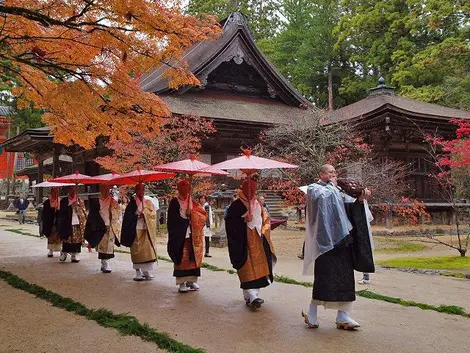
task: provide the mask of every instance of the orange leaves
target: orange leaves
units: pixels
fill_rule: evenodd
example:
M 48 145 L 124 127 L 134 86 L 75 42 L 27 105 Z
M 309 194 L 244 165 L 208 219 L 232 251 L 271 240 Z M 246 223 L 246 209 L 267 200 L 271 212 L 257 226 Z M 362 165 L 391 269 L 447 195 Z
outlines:
M 214 38 L 221 30 L 213 17 L 201 19 L 186 15 L 171 1 L 125 0 L 53 0 L 45 2 L 41 0 L 6 0 L 0 5 L 0 9 L 6 16 L 0 44 L 0 55 L 3 60 L 11 62 L 13 73 L 17 74 L 22 84 L 13 91 L 21 99 L 33 101 L 38 107 L 45 109 L 44 122 L 54 128 L 56 141 L 65 144 L 78 144 L 86 148 L 92 147 L 98 135 L 107 135 L 112 142 L 120 139 L 126 142 L 132 141 L 133 134 L 144 135 L 150 131 L 157 131 L 162 118 L 171 116 L 168 107 L 157 96 L 142 91 L 137 80 L 145 71 L 163 64 L 174 63 L 167 74 L 172 87 L 200 84 L 187 69 L 187 65 L 181 60 L 184 50 L 197 41 Z

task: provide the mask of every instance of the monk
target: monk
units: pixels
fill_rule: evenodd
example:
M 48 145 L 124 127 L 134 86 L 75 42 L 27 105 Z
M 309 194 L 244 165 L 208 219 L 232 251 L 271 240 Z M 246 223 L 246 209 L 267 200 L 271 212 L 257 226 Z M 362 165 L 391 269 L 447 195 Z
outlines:
M 136 196 L 128 203 L 124 214 L 121 231 L 121 244 L 130 248 L 131 252 L 131 258 L 136 274 L 133 280 L 137 281 L 150 280 L 154 278 L 152 271 L 153 271 L 157 260 L 156 241 L 156 213 L 155 208 L 151 200 L 144 199 L 145 186 L 140 183 L 135 186 Z
M 270 234 L 270 219 L 268 213 L 259 203 L 256 198 L 256 183 L 249 178 L 243 182 L 241 186 L 241 190 L 238 190 L 238 198 L 228 207 L 225 219 L 230 259 L 233 266 L 237 271 L 246 304 L 248 306 L 255 309 L 260 307 L 265 301 L 258 297 L 260 288 L 268 287 L 273 281 L 273 268 L 276 262 L 276 257 Z
M 84 238 L 84 231 L 87 217 L 84 202 L 78 197 L 77 186 L 70 186 L 68 190 L 68 197 L 64 198 L 60 201 L 59 218 L 59 235 L 62 240 L 62 252 L 60 257 L 60 261 L 64 262 L 67 258 L 67 254 L 71 254 L 71 263 L 78 263 L 80 260 L 77 255 L 81 252 L 82 243 Z
M 101 183 L 100 188 L 100 194 L 99 198 L 90 200 L 90 211 L 88 215 L 85 231 L 85 238 L 90 245 L 97 248 L 98 253 L 98 257 L 101 261 L 101 271 L 104 273 L 111 273 L 112 269 L 109 261 L 114 257 L 114 244 L 119 246 L 121 227 L 121 211 L 118 202 L 111 196 L 107 185 Z
M 60 202 L 59 193 L 59 189 L 60 188 L 56 187 L 51 189 L 50 197 L 46 199 L 43 203 L 43 207 L 41 219 L 42 221 L 42 232 L 41 236 L 43 235 L 47 237 L 47 249 L 49 250 L 47 256 L 51 258 L 53 257 L 54 252 L 60 252 L 62 247 L 62 242 L 59 236 L 58 229 L 59 231 L 59 210 Z
M 202 263 L 204 252 L 204 227 L 206 223 L 207 214 L 203 207 L 198 203 L 191 199 L 190 194 L 190 185 L 186 180 L 182 180 L 177 184 L 178 196 L 171 200 L 168 209 L 168 219 L 167 223 L 169 236 L 167 248 L 170 257 L 174 263 L 174 269 L 173 276 L 176 277 L 176 284 L 180 293 L 191 291 L 199 290 L 198 279 L 201 275 L 200 268 Z

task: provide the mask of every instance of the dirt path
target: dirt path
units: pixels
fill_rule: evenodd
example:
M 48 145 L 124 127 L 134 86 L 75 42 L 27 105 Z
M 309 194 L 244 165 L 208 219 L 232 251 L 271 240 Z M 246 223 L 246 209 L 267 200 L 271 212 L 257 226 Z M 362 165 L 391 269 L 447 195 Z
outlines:
M 45 257 L 45 239 L 17 235 L 0 230 L 0 267 L 13 273 L 31 282 L 78 301 L 90 308 L 104 307 L 118 313 L 128 312 L 159 331 L 169 333 L 173 338 L 195 347 L 202 347 L 208 352 L 238 352 L 251 353 L 280 351 L 298 353 L 310 350 L 317 352 L 333 352 L 337 351 L 394 353 L 409 352 L 467 352 L 470 347 L 467 339 L 469 319 L 366 299 L 358 298 L 353 315 L 363 326 L 362 330 L 355 332 L 339 332 L 334 325 L 334 312 L 320 310 L 319 317 L 321 326 L 319 330 L 309 330 L 304 327 L 299 314 L 308 304 L 312 289 L 276 283 L 261 292 L 267 304 L 260 310 L 253 313 L 245 308 L 236 276 L 225 273 L 203 270 L 200 291 L 195 293 L 178 294 L 171 274 L 173 265 L 161 261 L 154 281 L 137 283 L 132 281 L 133 271 L 128 254 L 117 254 L 113 264 L 113 273 L 106 275 L 99 272 L 99 264 L 95 253 L 83 252 L 81 264 L 59 263 L 57 258 L 49 259 Z M 114 331 L 96 326 L 88 330 L 85 325 L 81 325 L 73 339 L 67 331 L 55 330 L 53 342 L 77 342 L 81 352 L 106 351 L 86 342 L 93 336 L 93 342 L 109 338 Z M 39 305 L 40 300 L 25 295 L 35 303 L 29 303 L 20 296 L 3 294 L 0 298 L 2 313 L 6 307 L 21 313 L 10 319 L 18 332 L 23 332 L 28 327 L 20 327 L 23 321 L 37 322 L 36 312 L 32 309 Z M 30 340 L 39 342 L 44 339 L 45 331 L 31 329 Z M 57 310 L 45 304 L 43 316 L 54 315 Z M 32 346 L 28 353 L 56 351 Z M 73 322 L 69 313 L 64 312 L 67 318 L 50 320 L 56 322 Z M 7 347 L 15 347 L 15 338 L 7 337 Z M 110 351 L 119 352 L 110 342 Z M 160 253 L 165 256 L 165 252 L 160 246 Z M 139 351 L 135 347 L 126 351 Z
M 162 352 L 153 344 L 143 341 L 137 337 L 122 336 L 115 331 L 101 327 L 96 323 L 54 307 L 43 301 L 29 294 L 11 287 L 5 282 L 0 280 L 0 306 L 1 310 L 0 331 L 0 353 L 63 353 L 102 352 L 125 353 L 131 352 L 135 353 Z

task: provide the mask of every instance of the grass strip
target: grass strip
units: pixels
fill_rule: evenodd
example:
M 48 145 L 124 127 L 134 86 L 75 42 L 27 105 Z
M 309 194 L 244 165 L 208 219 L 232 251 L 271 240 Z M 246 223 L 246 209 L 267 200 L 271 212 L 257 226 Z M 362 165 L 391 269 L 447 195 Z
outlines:
M 5 229 L 5 231 L 7 231 L 22 235 L 37 237 L 39 238 L 39 235 L 24 231 L 20 229 Z
M 458 306 L 453 306 L 445 305 L 435 306 L 423 303 L 411 301 L 404 300 L 400 298 L 396 298 L 378 294 L 368 290 L 362 290 L 356 292 L 357 295 L 365 298 L 379 300 L 408 307 L 417 307 L 423 310 L 430 310 L 448 314 L 453 315 L 457 315 L 465 317 L 470 318 L 470 313 L 467 313 L 462 307 Z
M 399 268 L 428 269 L 437 270 L 457 270 L 461 269 L 466 270 L 470 270 L 470 257 L 450 256 L 439 256 L 435 257 L 403 257 L 386 260 L 379 261 L 376 263 L 390 267 Z
M 116 314 L 111 311 L 102 308 L 96 309 L 90 309 L 80 303 L 39 286 L 28 282 L 13 274 L 7 271 L 0 270 L 0 278 L 7 282 L 10 286 L 27 292 L 50 303 L 54 306 L 96 322 L 101 326 L 108 328 L 113 328 L 123 335 L 140 337 L 142 340 L 154 343 L 160 348 L 172 353 L 203 353 L 205 350 L 194 348 L 173 339 L 167 334 L 158 332 L 145 323 L 143 324 L 138 321 L 136 317 L 123 314 Z

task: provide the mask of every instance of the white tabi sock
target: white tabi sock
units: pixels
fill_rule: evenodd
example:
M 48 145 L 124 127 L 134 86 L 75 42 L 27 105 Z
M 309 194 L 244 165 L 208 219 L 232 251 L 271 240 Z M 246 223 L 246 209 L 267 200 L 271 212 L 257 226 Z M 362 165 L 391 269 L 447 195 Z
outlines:
M 258 298 L 259 290 L 260 289 L 246 289 L 248 290 L 243 290 L 243 293 L 245 301 L 248 301 L 249 299 L 250 304 L 254 299 Z
M 310 303 L 309 308 L 308 314 L 307 314 L 309 322 L 312 324 L 318 324 L 317 317 L 317 313 L 318 307 L 316 304 Z
M 337 319 L 336 317 L 336 322 L 339 322 L 344 323 L 349 322 L 354 323 L 354 320 L 351 319 L 346 312 L 338 310 Z
M 136 274 L 135 278 L 140 279 L 142 279 L 143 278 L 142 273 L 140 269 L 136 269 Z

